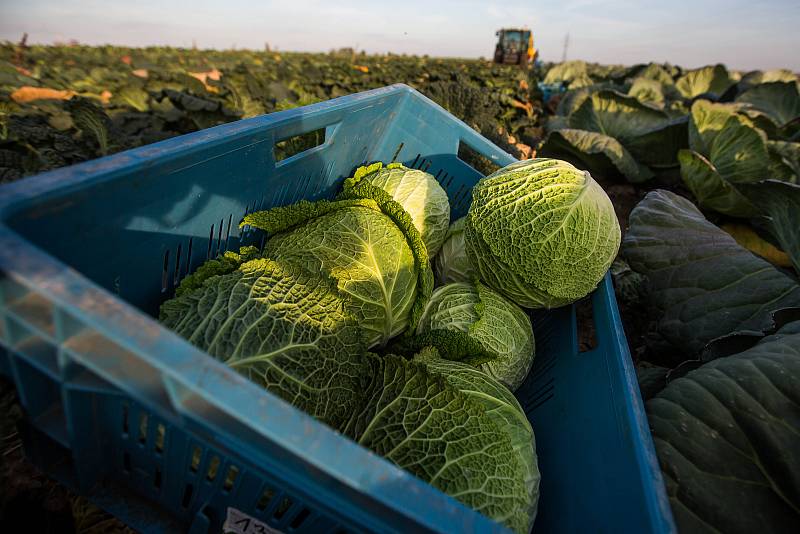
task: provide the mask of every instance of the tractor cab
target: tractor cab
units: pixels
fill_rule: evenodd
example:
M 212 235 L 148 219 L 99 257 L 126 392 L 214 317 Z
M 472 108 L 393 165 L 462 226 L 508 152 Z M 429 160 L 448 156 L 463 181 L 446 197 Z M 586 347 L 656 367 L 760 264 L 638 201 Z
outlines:
M 537 53 L 533 44 L 533 39 L 532 32 L 527 29 L 502 29 L 497 31 L 498 41 L 495 51 L 494 58 L 495 63 L 525 65 L 536 60 Z

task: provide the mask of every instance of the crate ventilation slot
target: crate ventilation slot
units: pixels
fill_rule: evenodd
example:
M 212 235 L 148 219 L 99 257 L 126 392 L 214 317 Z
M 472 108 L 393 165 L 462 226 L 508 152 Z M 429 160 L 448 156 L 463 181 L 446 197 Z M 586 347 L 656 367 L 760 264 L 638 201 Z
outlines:
M 404 145 L 405 144 L 401 142 L 398 146 L 392 158 L 391 162 L 395 162 L 397 159 Z
M 177 286 L 178 282 L 180 281 L 181 275 L 180 268 L 181 264 L 182 248 L 182 244 L 178 243 L 177 249 L 175 259 L 176 259 L 175 263 L 173 279 L 173 286 Z
M 208 243 L 207 249 L 206 260 L 211 259 L 212 249 L 214 237 L 214 224 L 212 224 L 210 228 Z
M 169 268 L 170 250 L 168 249 L 164 251 L 163 261 L 163 265 L 161 281 L 161 292 L 163 293 L 167 291 L 169 279 Z
M 283 139 L 275 143 L 273 149 L 273 154 L 277 164 L 281 164 L 290 158 L 301 157 L 302 154 L 325 143 L 325 127 L 305 133 L 293 136 Z
M 463 141 L 459 141 L 457 156 L 459 160 L 460 160 L 484 176 L 487 176 L 502 168 L 490 159 L 483 155 Z

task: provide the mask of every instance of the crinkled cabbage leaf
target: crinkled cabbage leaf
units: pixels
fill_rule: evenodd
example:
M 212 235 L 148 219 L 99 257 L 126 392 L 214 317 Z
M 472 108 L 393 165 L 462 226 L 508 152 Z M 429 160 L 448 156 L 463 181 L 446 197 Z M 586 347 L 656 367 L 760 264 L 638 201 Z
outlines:
M 321 272 L 337 281 L 339 289 L 349 297 L 350 312 L 358 319 L 367 336 L 369 346 L 385 345 L 390 339 L 415 324 L 432 289 L 433 277 L 424 245 L 408 214 L 391 198 L 382 205 L 371 199 L 308 202 L 302 201 L 296 204 L 247 215 L 242 222 L 265 231 L 271 236 L 265 245 L 264 255 L 271 258 L 294 261 L 312 272 Z
M 521 406 L 509 389 L 496 380 L 472 366 L 459 362 L 442 359 L 435 349 L 424 349 L 413 358 L 425 364 L 428 371 L 444 379 L 452 386 L 481 404 L 489 416 L 495 419 L 499 428 L 509 433 L 514 451 L 518 454 L 520 462 L 524 467 L 526 487 L 528 492 L 530 522 L 533 523 L 537 513 L 540 477 L 537 458 L 534 432 Z
M 431 174 L 423 171 L 408 168 L 398 163 L 392 163 L 386 166 L 378 163 L 359 168 L 354 175 L 356 178 L 366 180 L 387 192 L 409 214 L 427 249 L 429 257 L 435 256 L 443 243 L 450 221 L 450 207 L 447 193 Z
M 497 292 L 479 282 L 462 282 L 449 284 L 436 289 L 427 305 L 417 328 L 417 334 L 423 343 L 430 343 L 451 359 L 460 359 L 460 348 L 452 345 L 470 346 L 476 342 L 481 352 L 486 354 L 490 361 L 479 364 L 480 369 L 488 375 L 501 382 L 513 391 L 520 386 L 530 370 L 533 361 L 535 348 L 531 322 L 527 314 L 520 308 Z M 467 336 L 469 340 L 462 340 L 460 336 Z
M 442 285 L 453 282 L 464 282 L 471 281 L 478 277 L 478 273 L 472 265 L 467 255 L 464 240 L 465 217 L 461 217 L 452 223 L 449 228 L 442 246 L 434 261 L 435 274 L 437 284 Z

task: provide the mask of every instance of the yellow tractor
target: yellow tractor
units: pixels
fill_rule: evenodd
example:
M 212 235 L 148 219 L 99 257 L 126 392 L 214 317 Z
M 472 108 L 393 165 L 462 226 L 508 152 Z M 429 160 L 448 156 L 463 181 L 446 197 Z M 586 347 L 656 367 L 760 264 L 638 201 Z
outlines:
M 496 32 L 498 39 L 494 55 L 494 62 L 504 64 L 514 64 L 525 66 L 536 61 L 539 52 L 534 47 L 532 32 L 527 29 L 501 29 Z

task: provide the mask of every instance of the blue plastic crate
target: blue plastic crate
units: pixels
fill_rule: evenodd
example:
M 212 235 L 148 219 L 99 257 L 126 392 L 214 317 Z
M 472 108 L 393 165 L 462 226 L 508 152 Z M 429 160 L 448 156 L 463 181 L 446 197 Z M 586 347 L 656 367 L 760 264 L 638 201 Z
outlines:
M 330 197 L 359 163 L 396 160 L 434 174 L 450 195 L 455 218 L 467 211 L 471 187 L 482 175 L 456 156 L 465 146 L 503 166 L 514 159 L 411 88 L 396 85 L 314 105 L 232 123 L 23 180 L 0 189 L 0 305 L 1 371 L 10 374 L 25 409 L 26 451 L 46 471 L 141 531 L 217 533 L 232 507 L 280 530 L 305 532 L 378 531 L 498 532 L 504 529 L 269 394 L 160 326 L 153 318 L 160 303 L 171 295 L 179 280 L 206 259 L 248 240 L 236 227 L 244 213 L 294 201 Z M 591 299 L 598 348 L 579 354 L 574 307 L 534 314 L 537 352 L 532 372 L 517 394 L 535 429 L 542 479 L 537 532 L 668 532 L 674 529 L 609 277 L 605 278 Z M 277 162 L 274 145 L 283 140 L 314 130 L 325 130 L 325 143 Z
M 542 94 L 542 101 L 546 104 L 555 96 L 564 94 L 566 91 L 566 86 L 562 83 L 556 83 L 546 84 L 542 82 L 538 82 L 538 87 Z

